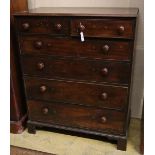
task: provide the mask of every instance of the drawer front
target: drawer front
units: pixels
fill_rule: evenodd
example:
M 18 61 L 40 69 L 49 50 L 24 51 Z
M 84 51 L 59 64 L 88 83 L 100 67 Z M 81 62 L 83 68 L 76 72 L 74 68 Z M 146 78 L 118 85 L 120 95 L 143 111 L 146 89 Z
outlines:
M 49 80 L 34 78 L 25 78 L 25 83 L 27 98 L 29 99 L 33 99 L 47 101 L 55 101 L 65 103 L 77 104 L 81 105 L 80 104 L 88 106 L 95 106 L 101 108 L 107 108 L 114 109 L 123 110 L 127 107 L 128 89 L 127 87 L 109 86 L 108 85 L 84 83 L 58 80 Z
M 134 20 L 130 20 L 124 19 L 123 20 L 119 19 L 110 19 L 106 18 L 108 19 L 75 19 L 71 21 L 71 35 L 74 36 L 79 36 L 81 31 L 84 33 L 84 36 L 89 37 L 96 37 L 113 38 L 126 38 L 130 39 L 134 38 Z
M 63 58 L 47 57 L 27 56 L 23 55 L 22 59 L 23 73 L 27 75 L 44 77 L 51 78 L 52 78 L 73 79 L 83 81 L 105 82 L 114 83 L 127 84 L 129 83 L 130 75 L 130 64 L 128 63 L 111 62 L 97 61 L 91 61 L 83 59 L 67 59 Z
M 127 61 L 131 59 L 132 51 L 132 43 L 129 41 L 123 41 L 97 40 L 91 40 L 89 39 L 82 43 L 79 39 L 73 38 L 72 39 L 66 38 L 58 38 L 46 37 L 42 36 L 36 37 L 22 36 L 20 43 L 21 45 L 21 52 L 24 53 L 46 54 L 58 56 L 63 56 L 82 57 L 86 57 L 96 59 L 109 59 L 124 60 L 128 60 Z
M 68 35 L 69 33 L 69 20 L 67 19 L 61 18 L 39 17 L 16 17 L 16 21 L 19 32 L 26 33 L 31 34 L 29 33 L 40 34 L 63 35 Z
M 125 115 L 124 113 L 112 110 L 95 109 L 95 108 L 86 107 L 74 105 L 56 104 L 55 103 L 39 102 L 31 100 L 32 101 L 28 101 L 29 116 L 30 120 L 39 122 L 48 123 L 55 125 L 60 125 L 68 127 L 78 128 L 87 129 L 93 131 L 97 131 L 105 133 L 109 133 L 124 134 Z

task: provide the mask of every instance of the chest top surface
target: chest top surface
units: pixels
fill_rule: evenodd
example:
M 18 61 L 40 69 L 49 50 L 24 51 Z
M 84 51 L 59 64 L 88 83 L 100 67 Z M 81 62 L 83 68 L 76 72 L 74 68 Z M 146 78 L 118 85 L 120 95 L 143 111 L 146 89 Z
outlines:
M 107 17 L 137 17 L 139 11 L 138 8 L 105 8 L 99 7 L 101 8 L 84 7 L 80 8 L 76 7 L 59 7 L 61 8 L 53 7 L 41 7 L 39 8 L 31 9 L 27 11 L 16 12 L 14 15 L 27 16 L 46 16 L 90 16 Z

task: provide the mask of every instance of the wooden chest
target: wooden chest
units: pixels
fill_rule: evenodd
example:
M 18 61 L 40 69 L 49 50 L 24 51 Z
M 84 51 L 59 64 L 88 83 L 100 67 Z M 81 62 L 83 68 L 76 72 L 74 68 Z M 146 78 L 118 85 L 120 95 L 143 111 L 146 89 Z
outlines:
M 133 49 L 134 47 L 136 20 L 138 13 L 138 9 L 132 8 L 129 9 L 125 8 L 120 9 L 118 8 L 40 8 L 14 14 L 16 21 L 16 27 L 19 43 L 19 52 L 25 90 L 29 115 L 28 130 L 31 133 L 35 133 L 37 127 L 43 126 L 67 130 L 96 135 L 104 136 L 116 140 L 118 149 L 122 150 L 126 150 L 128 125 L 130 117 L 130 98 L 132 82 L 133 62 L 134 54 Z

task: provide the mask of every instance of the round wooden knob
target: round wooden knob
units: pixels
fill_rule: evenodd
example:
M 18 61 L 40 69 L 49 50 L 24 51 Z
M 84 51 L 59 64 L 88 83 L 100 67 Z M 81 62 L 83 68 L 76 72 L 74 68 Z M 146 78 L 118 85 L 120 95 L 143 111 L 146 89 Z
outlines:
M 103 53 L 107 53 L 108 52 L 110 48 L 109 45 L 104 45 L 102 48 L 102 50 L 105 52 Z
M 47 89 L 46 86 L 41 86 L 40 88 L 40 92 L 44 93 Z
M 22 26 L 23 30 L 26 30 L 24 31 L 29 30 L 30 26 L 29 23 L 23 23 Z
M 42 114 L 46 114 L 44 115 L 48 114 L 49 110 L 48 108 L 43 108 L 42 112 L 44 113 Z
M 106 123 L 107 119 L 105 116 L 102 116 L 101 119 L 102 123 Z
M 35 48 L 40 49 L 41 49 L 43 44 L 42 41 L 36 41 L 34 44 Z
M 37 64 L 38 69 L 41 70 L 45 67 L 44 63 L 41 62 Z
M 125 30 L 124 26 L 120 26 L 118 29 L 119 34 L 123 34 Z
M 108 94 L 104 92 L 104 93 L 101 94 L 101 98 L 104 100 L 106 100 L 108 98 Z
M 52 45 L 53 44 L 49 43 L 48 42 L 47 47 L 51 47 Z
M 102 75 L 105 75 L 103 76 L 108 75 L 108 68 L 103 68 L 101 71 Z
M 83 32 L 85 30 L 85 26 L 81 24 L 80 24 L 79 28 L 80 32 Z
M 55 27 L 57 31 L 63 30 L 62 29 L 62 25 L 60 24 L 56 24 Z

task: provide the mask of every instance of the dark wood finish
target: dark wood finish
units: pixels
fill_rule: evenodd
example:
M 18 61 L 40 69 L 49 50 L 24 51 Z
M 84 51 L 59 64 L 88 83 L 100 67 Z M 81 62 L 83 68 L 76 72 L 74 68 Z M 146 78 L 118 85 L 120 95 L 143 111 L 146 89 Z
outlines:
M 42 93 L 46 92 L 47 88 L 47 87 L 43 85 L 44 86 L 40 86 L 40 92 Z
M 19 0 L 12 0 L 10 1 L 11 5 L 11 15 L 15 14 L 14 13 L 23 11 L 24 12 L 28 11 L 28 4 L 27 0 L 21 0 L 23 1 Z
M 126 150 L 128 125 L 130 118 L 130 101 L 132 82 L 133 65 L 134 55 L 133 50 L 135 34 L 136 18 L 138 14 L 138 9 L 131 8 L 58 8 L 39 8 L 15 14 L 17 34 L 18 35 L 20 51 L 20 61 L 21 63 L 29 113 L 28 130 L 31 133 L 36 133 L 36 127 L 48 127 L 102 136 L 112 139 L 117 140 L 117 148 L 121 150 Z
M 21 134 L 24 130 L 26 126 L 27 118 L 27 114 L 26 114 L 19 119 L 20 120 L 15 120 L 16 118 L 15 116 L 17 115 L 13 115 L 11 114 L 10 128 L 10 132 L 16 134 Z M 12 118 L 12 117 L 15 117 L 14 121 Z M 11 106 L 13 107 L 12 104 Z M 13 111 L 12 109 L 11 111 Z
M 105 92 L 104 91 L 101 95 L 102 100 L 105 100 L 103 101 L 107 100 L 108 96 L 109 95 Z
M 78 36 L 80 35 L 79 29 L 81 23 L 83 27 L 83 30 L 80 30 L 81 31 L 83 31 L 84 35 L 84 36 L 89 37 L 96 37 L 113 38 L 128 38 L 130 39 L 134 37 L 134 19 L 133 22 L 130 18 L 130 20 L 122 19 L 124 20 L 112 19 L 85 19 L 81 18 L 83 19 L 76 19 L 71 21 L 71 36 Z
M 15 11 L 20 11 L 27 10 L 27 0 L 22 0 L 24 1 L 18 0 L 11 0 L 10 3 L 10 14 L 11 12 L 10 18 L 11 24 L 10 31 L 11 29 L 10 38 L 11 38 L 10 43 L 10 66 L 11 71 L 10 80 L 10 132 L 13 133 L 21 133 L 24 129 L 26 124 L 27 116 L 26 109 L 26 105 L 24 95 L 24 90 L 22 84 L 22 75 L 20 69 L 19 59 L 17 51 L 18 51 L 18 47 L 17 49 L 18 44 L 16 38 L 14 24 L 14 20 L 13 13 L 17 12 Z
M 125 114 L 121 112 L 113 111 L 106 110 L 93 108 L 80 106 L 75 105 L 57 104 L 45 102 L 41 102 L 30 100 L 28 102 L 29 110 L 29 114 L 30 118 L 32 121 L 36 121 L 59 125 L 70 126 L 78 128 L 83 128 L 91 131 L 98 131 L 108 133 L 115 133 L 124 134 L 124 116 Z M 105 117 L 107 121 L 103 121 L 103 117 Z
M 125 138 L 120 138 L 119 140 L 118 138 L 117 145 L 117 149 L 122 150 L 126 150 L 127 146 L 127 139 Z
M 80 7 L 82 8 L 76 7 L 67 7 L 63 8 L 51 7 L 41 7 L 39 8 L 31 9 L 26 12 L 23 12 L 21 11 L 17 13 L 15 13 L 15 15 L 26 16 L 52 16 L 56 17 L 60 16 L 78 17 L 76 16 L 83 17 L 116 17 L 114 18 L 118 17 L 122 18 L 123 17 L 130 17 L 130 18 L 134 17 L 134 18 L 138 16 L 138 8 L 119 8 L 113 7 L 109 8 L 105 7 L 97 8 L 99 7 L 94 8 L 88 7 Z
M 40 61 L 37 65 L 37 67 L 39 70 L 43 70 L 45 66 L 45 64 L 41 62 Z
M 22 30 L 24 31 L 28 31 L 30 27 L 30 24 L 28 22 L 24 22 L 22 25 Z
M 126 87 L 111 86 L 109 85 L 97 84 L 95 85 L 91 83 L 76 83 L 72 81 L 66 81 L 58 80 L 60 81 L 54 80 L 47 80 L 35 78 L 27 78 L 25 79 L 25 83 L 27 98 L 30 99 L 48 101 L 54 101 L 61 102 L 76 104 L 80 104 L 90 106 L 94 106 L 102 108 L 108 108 L 120 110 L 124 110 L 125 107 L 126 109 L 128 94 L 128 88 Z M 105 97 L 103 99 L 104 94 L 106 94 L 106 100 Z
M 87 38 L 85 42 L 81 42 L 79 37 L 78 39 L 74 38 L 70 39 L 71 38 L 55 38 L 47 36 L 38 36 L 40 37 L 32 36 L 22 36 L 20 40 L 21 50 L 22 53 L 27 54 L 44 54 L 58 56 L 83 57 L 93 59 L 116 60 L 131 61 L 132 51 L 132 42 L 124 40 L 119 41 L 117 40 L 114 41 L 105 39 L 104 40 L 88 39 Z M 41 44 L 42 44 L 41 48 L 36 48 L 35 44 L 39 42 Z
M 31 33 L 35 34 L 40 33 L 44 34 L 59 35 L 68 35 L 69 33 L 69 20 L 64 18 L 60 18 L 48 17 L 50 18 L 44 17 L 25 17 L 23 18 L 19 17 L 15 19 L 18 27 L 19 32 L 28 34 Z
M 10 148 L 10 155 L 54 155 L 54 154 L 42 152 L 28 149 L 18 147 L 12 146 Z
M 29 122 L 27 126 L 28 128 L 28 132 L 31 134 L 36 134 L 36 126 L 33 124 L 32 124 Z
M 130 68 L 130 64 L 128 63 L 113 62 L 99 61 L 95 61 L 82 59 L 64 58 L 60 58 L 58 59 L 54 57 L 40 57 L 34 56 L 36 57 L 30 56 L 25 56 L 25 54 L 22 58 L 23 73 L 26 75 L 34 76 L 38 76 L 50 78 L 50 77 L 55 78 L 75 79 L 76 80 L 84 81 L 105 82 L 123 84 L 128 84 L 129 82 Z M 44 64 L 44 68 L 42 70 L 38 69 L 38 63 L 42 63 Z

